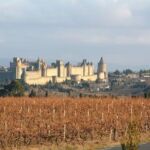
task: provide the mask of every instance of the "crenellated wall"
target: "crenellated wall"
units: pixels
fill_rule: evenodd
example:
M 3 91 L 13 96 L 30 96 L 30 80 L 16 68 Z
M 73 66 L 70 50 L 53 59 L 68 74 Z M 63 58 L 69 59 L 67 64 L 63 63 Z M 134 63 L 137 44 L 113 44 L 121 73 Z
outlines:
M 37 79 L 41 78 L 41 71 L 26 71 L 26 79 L 31 79 L 29 80 L 34 79 L 32 80 Z
M 97 79 L 103 81 L 107 81 L 108 77 L 107 69 L 107 65 L 104 62 L 102 57 L 99 63 L 98 62 L 98 67 L 97 74 L 94 73 L 94 68 L 93 64 L 88 62 L 84 59 L 82 63 L 80 65 L 76 66 L 72 66 L 69 62 L 66 64 L 61 60 L 57 60 L 56 63 L 52 63 L 52 65 L 48 67 L 46 63 L 42 60 L 38 59 L 37 61 L 33 62 L 29 62 L 24 59 L 20 58 L 15 58 L 14 57 L 13 62 L 10 63 L 10 71 L 6 72 L 0 72 L 0 79 L 22 79 L 29 84 L 43 84 L 41 85 L 48 83 L 49 81 L 53 82 L 57 82 L 60 83 L 65 81 L 66 80 L 74 80 L 78 82 L 82 81 L 80 80 L 91 81 L 96 81 Z
M 38 78 L 30 78 L 26 79 L 26 81 L 25 82 L 30 85 L 45 85 L 46 84 L 50 81 L 52 81 L 52 78 L 50 77 L 42 77 Z
M 49 77 L 54 76 L 58 76 L 58 69 L 56 68 L 48 68 L 47 71 L 47 76 Z
M 77 66 L 71 68 L 71 75 L 79 75 L 83 76 L 83 67 L 75 67 Z

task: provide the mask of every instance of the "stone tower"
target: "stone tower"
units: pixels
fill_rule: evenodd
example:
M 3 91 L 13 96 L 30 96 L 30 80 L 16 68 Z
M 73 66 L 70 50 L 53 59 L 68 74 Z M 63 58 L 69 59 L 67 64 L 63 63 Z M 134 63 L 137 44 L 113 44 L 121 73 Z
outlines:
M 40 69 L 41 71 L 42 61 L 39 57 L 37 60 L 37 68 L 39 71 Z
M 21 79 L 26 82 L 27 77 L 26 70 L 27 69 L 23 69 L 23 72 L 21 76 Z
M 12 69 L 14 73 L 14 79 L 21 79 L 22 71 L 21 63 L 22 65 L 22 63 L 20 58 L 15 57 L 14 59 L 13 57 Z
M 88 75 L 88 71 L 87 60 L 85 58 L 82 63 L 83 69 L 83 76 L 87 76 Z
M 88 63 L 88 75 L 90 76 L 94 74 L 93 63 L 91 62 L 92 63 Z
M 66 65 L 67 71 L 67 77 L 70 77 L 71 76 L 71 72 L 72 66 L 69 61 Z
M 97 80 L 100 81 L 107 82 L 108 78 L 107 66 L 108 65 L 104 63 L 103 57 L 102 57 L 99 62 L 98 64 L 97 75 Z
M 41 75 L 42 77 L 46 77 L 47 75 L 47 66 L 45 62 L 43 62 L 41 66 Z
M 37 70 L 41 72 L 41 77 L 46 77 L 47 75 L 47 65 L 43 59 L 38 58 L 37 63 Z
M 64 77 L 64 67 L 65 69 L 64 62 L 61 60 L 57 60 L 56 65 L 57 63 L 58 73 L 58 77 Z

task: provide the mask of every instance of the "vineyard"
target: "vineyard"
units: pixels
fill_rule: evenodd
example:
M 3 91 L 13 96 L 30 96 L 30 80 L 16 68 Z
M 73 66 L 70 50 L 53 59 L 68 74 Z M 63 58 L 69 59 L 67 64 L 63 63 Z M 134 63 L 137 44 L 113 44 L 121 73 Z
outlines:
M 140 132 L 150 134 L 150 101 L 140 98 L 136 98 L 132 99 L 128 98 L 82 98 L 78 99 L 78 98 L 61 97 L 38 98 L 29 98 L 25 97 L 23 98 L 0 98 L 0 148 L 10 147 L 9 146 L 28 145 L 44 144 L 48 143 L 53 144 L 58 144 L 62 142 L 75 143 L 81 144 L 86 141 L 90 141 L 95 140 L 100 141 L 105 138 L 116 141 L 120 139 L 126 131 L 129 122 L 133 120 L 137 122 Z

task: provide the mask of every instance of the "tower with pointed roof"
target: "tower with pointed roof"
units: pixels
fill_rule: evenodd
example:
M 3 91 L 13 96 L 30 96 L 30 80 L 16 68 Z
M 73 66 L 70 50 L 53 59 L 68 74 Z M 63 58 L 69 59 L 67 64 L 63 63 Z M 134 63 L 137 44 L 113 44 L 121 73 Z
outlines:
M 104 63 L 103 57 L 102 56 L 98 64 L 97 75 L 97 80 L 100 81 L 107 82 L 108 78 L 107 64 Z

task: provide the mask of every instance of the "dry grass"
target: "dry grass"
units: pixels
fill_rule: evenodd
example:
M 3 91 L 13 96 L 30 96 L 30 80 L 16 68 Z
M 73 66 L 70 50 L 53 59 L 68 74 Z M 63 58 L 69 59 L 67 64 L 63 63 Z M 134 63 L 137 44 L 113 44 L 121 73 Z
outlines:
M 0 148 L 3 149 L 6 147 L 16 147 L 32 145 L 44 145 L 48 144 L 49 149 L 63 148 L 65 146 L 61 146 L 60 147 L 61 143 L 66 143 L 67 148 L 65 148 L 66 150 L 81 149 L 86 145 L 90 147 L 105 145 L 110 142 L 117 142 L 122 136 L 125 132 L 129 122 L 132 120 L 136 120 L 139 127 L 140 133 L 150 136 L 150 101 L 140 98 L 133 98 L 135 99 L 125 98 L 114 99 L 110 98 L 100 99 L 84 98 L 80 99 L 68 98 L 53 97 L 45 98 L 30 98 L 24 97 L 22 98 L 0 98 Z M 97 141 L 93 144 L 86 144 L 88 140 L 89 141 Z M 146 135 L 141 138 L 145 139 Z

